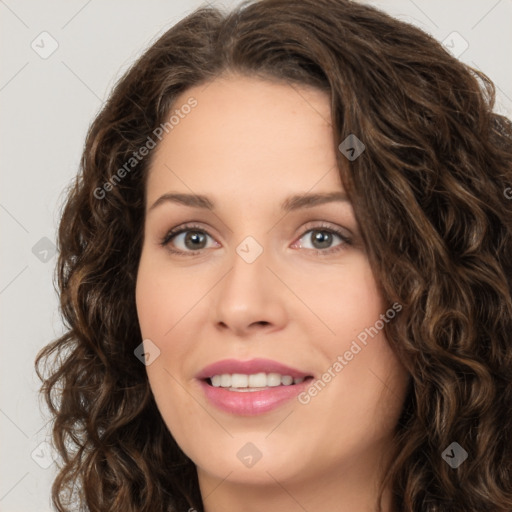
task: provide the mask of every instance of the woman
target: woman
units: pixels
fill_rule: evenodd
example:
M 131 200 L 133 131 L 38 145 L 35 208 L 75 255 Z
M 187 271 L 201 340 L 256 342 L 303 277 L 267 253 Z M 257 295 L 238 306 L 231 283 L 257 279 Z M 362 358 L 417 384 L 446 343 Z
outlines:
M 69 195 L 60 226 L 59 286 L 67 333 L 42 351 L 36 361 L 45 396 L 55 418 L 53 439 L 64 461 L 52 489 L 55 506 L 63 512 L 74 499 L 91 511 L 266 510 L 415 511 L 507 511 L 512 509 L 512 204 L 505 192 L 512 182 L 512 124 L 493 112 L 494 87 L 487 77 L 455 60 L 430 36 L 371 7 L 344 0 L 262 0 L 225 15 L 212 8 L 197 10 L 162 36 L 122 78 L 88 133 L 79 176 Z M 49 363 L 48 376 L 39 366 Z

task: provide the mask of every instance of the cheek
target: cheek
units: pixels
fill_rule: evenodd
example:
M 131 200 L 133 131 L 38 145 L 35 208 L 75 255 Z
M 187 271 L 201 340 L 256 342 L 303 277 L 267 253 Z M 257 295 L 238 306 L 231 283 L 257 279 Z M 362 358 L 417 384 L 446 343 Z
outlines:
M 325 282 L 321 292 L 317 289 L 314 294 L 310 284 L 308 295 L 312 309 L 324 322 L 331 332 L 332 336 L 326 335 L 324 331 L 313 343 L 317 352 L 323 354 L 325 367 L 325 381 L 329 383 L 330 392 L 323 393 L 318 405 L 324 401 L 324 405 L 327 409 L 333 401 L 340 401 L 353 408 L 351 415 L 357 415 L 362 404 L 377 404 L 380 400 L 380 394 L 387 385 L 392 390 L 401 385 L 404 370 L 390 346 L 384 334 L 384 324 L 391 322 L 398 313 L 389 305 L 385 304 L 368 262 L 362 258 L 351 260 L 350 271 L 333 273 L 330 280 Z M 358 389 L 358 398 L 354 400 L 354 389 Z
M 189 359 L 190 352 L 194 350 L 196 336 L 189 329 L 191 319 L 205 314 L 204 305 L 199 302 L 210 286 L 206 276 L 201 277 L 183 268 L 174 268 L 152 256 L 146 256 L 143 251 L 138 271 L 135 295 L 137 312 L 142 338 L 151 340 L 159 349 L 159 355 L 154 364 L 148 365 L 146 369 L 152 388 L 156 391 L 161 388 L 166 389 L 175 385 L 173 375 L 178 375 L 183 368 L 181 364 Z
M 317 326 L 319 317 L 334 336 L 333 338 L 341 341 L 351 339 L 367 328 L 374 325 L 386 308 L 368 262 L 362 255 L 357 254 L 347 262 L 346 266 L 328 270 L 324 279 L 311 279 L 310 275 L 303 275 L 297 285 L 297 295 L 302 298 L 305 303 L 316 318 L 311 317 L 313 324 Z
M 193 281 L 194 276 L 188 277 L 187 271 L 183 269 L 174 269 L 154 258 L 146 257 L 143 251 L 138 271 L 136 289 L 136 304 L 138 317 L 143 337 L 160 339 L 167 338 L 169 332 L 187 313 L 196 301 L 197 303 L 200 284 Z
M 190 308 L 190 301 L 182 295 L 194 293 L 187 287 L 183 288 L 183 278 L 179 272 L 166 272 L 165 268 L 146 257 L 143 251 L 138 271 L 136 289 L 135 293 L 137 312 L 142 339 L 152 341 L 160 351 L 158 357 L 150 364 L 146 366 L 146 370 L 150 385 L 163 418 L 168 420 L 176 417 L 176 413 L 178 409 L 180 418 L 187 414 L 187 410 L 190 406 L 182 395 L 183 391 L 175 376 L 182 360 L 186 357 L 187 343 L 174 343 L 171 348 L 173 337 L 179 329 L 179 323 Z

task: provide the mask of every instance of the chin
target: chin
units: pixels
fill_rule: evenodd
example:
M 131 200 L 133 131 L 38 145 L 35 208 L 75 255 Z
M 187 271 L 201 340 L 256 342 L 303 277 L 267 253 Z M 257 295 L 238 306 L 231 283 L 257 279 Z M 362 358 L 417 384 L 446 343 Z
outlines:
M 210 446 L 204 450 L 197 446 L 190 451 L 183 447 L 184 451 L 193 460 L 198 470 L 220 479 L 226 479 L 231 482 L 242 484 L 266 485 L 270 483 L 288 481 L 298 479 L 299 475 L 304 476 L 304 459 L 297 455 L 302 453 L 301 446 L 285 445 L 285 439 L 279 437 L 277 433 L 273 433 L 274 439 L 264 439 L 270 434 L 266 432 L 241 435 L 230 438 L 224 443 L 213 441 L 214 447 Z

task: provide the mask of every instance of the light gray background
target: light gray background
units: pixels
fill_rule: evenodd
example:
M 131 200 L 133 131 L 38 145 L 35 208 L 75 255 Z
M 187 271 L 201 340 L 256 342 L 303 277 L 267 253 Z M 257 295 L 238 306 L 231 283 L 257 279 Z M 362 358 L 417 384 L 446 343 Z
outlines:
M 37 393 L 39 382 L 33 370 L 33 361 L 38 350 L 62 332 L 52 280 L 56 258 L 52 250 L 65 188 L 76 173 L 87 129 L 115 82 L 133 61 L 160 34 L 204 2 L 197 0 L 123 0 L 47 0 L 0 0 L 0 30 L 2 61 L 0 72 L 0 101 L 1 105 L 0 142 L 1 175 L 0 194 L 1 267 L 0 272 L 1 337 L 0 378 L 0 512 L 43 512 L 51 510 L 49 495 L 55 469 L 50 451 L 45 443 L 48 438 L 47 417 L 41 410 Z M 495 82 L 498 92 L 497 111 L 512 118 L 512 0 L 376 0 L 369 2 L 399 18 L 419 26 L 441 41 L 447 40 L 459 54 L 469 44 L 459 59 L 484 71 Z M 39 36 L 45 30 L 58 42 L 57 51 L 43 59 L 32 47 L 32 43 L 41 53 L 50 51 L 52 42 L 48 36 Z M 210 4 L 228 6 L 237 4 L 237 0 L 211 0 Z

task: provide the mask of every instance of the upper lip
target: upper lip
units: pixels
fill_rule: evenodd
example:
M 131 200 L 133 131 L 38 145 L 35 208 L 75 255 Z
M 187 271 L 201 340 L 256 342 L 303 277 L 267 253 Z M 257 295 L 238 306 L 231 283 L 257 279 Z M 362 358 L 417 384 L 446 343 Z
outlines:
M 207 366 L 200 371 L 196 376 L 197 379 L 208 379 L 215 375 L 230 374 L 244 374 L 249 375 L 259 373 L 277 373 L 283 376 L 290 376 L 294 378 L 298 378 L 312 376 L 312 374 L 293 368 L 273 360 L 260 358 L 253 359 L 244 361 L 232 359 L 221 360 Z

